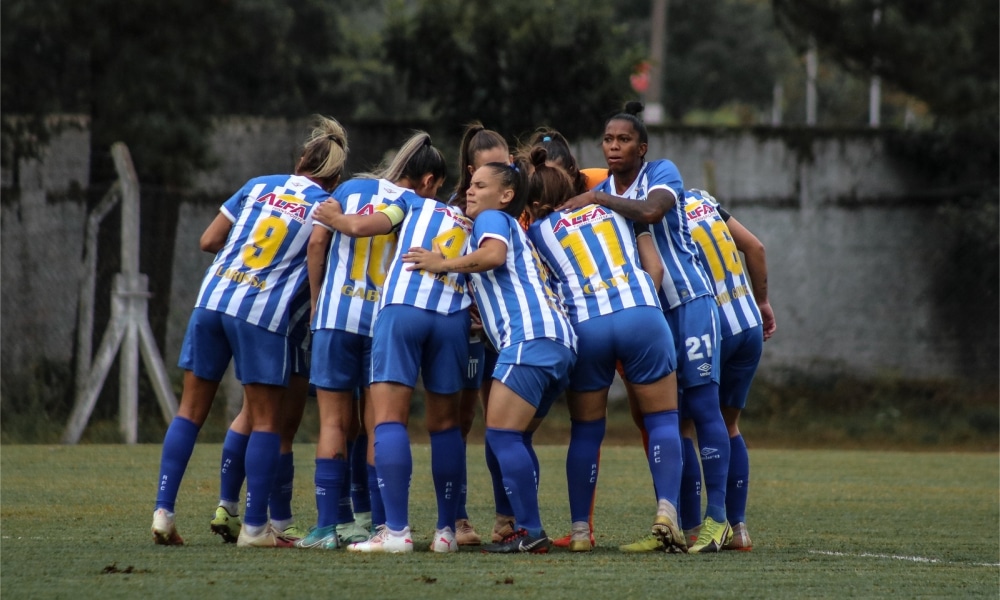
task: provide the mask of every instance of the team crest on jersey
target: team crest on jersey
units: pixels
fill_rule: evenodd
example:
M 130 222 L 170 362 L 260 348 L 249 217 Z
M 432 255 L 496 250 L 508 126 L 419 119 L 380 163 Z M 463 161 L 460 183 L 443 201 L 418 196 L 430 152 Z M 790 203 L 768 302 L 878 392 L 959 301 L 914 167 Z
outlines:
M 271 192 L 257 198 L 255 202 L 269 205 L 271 208 L 281 212 L 300 222 L 305 222 L 306 216 L 311 205 L 305 200 L 289 194 L 277 194 Z
M 714 217 L 717 213 L 716 207 L 699 199 L 693 199 L 685 205 L 685 211 L 689 221 L 697 223 Z
M 612 213 L 603 207 L 599 206 L 594 206 L 585 208 L 560 218 L 553 228 L 553 232 L 556 233 L 563 229 L 576 229 L 588 223 L 596 223 L 607 219 L 612 218 Z

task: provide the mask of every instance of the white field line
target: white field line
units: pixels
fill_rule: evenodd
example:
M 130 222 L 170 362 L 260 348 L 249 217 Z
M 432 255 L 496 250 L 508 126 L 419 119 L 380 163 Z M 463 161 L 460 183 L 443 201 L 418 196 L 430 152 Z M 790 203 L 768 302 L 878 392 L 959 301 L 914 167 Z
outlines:
M 954 564 L 959 565 L 968 563 L 955 562 L 923 557 L 881 554 L 867 553 L 852 553 L 811 550 L 810 553 L 814 554 L 855 558 L 876 558 L 897 560 L 920 563 L 939 564 Z M 970 566 L 1000 567 L 1000 563 L 970 563 Z

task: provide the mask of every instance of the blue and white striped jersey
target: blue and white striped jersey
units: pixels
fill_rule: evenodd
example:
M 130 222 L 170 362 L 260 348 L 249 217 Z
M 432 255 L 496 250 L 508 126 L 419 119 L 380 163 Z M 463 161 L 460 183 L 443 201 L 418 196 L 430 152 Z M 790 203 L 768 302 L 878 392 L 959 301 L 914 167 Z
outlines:
M 437 245 L 442 253 L 449 258 L 463 255 L 467 245 L 467 239 L 472 230 L 472 222 L 456 207 L 452 207 L 433 199 L 423 198 L 407 189 L 401 196 L 376 209 L 388 215 L 392 223 L 399 223 L 397 248 L 389 267 L 388 274 L 383 290 L 381 307 L 393 304 L 403 304 L 448 315 L 470 307 L 471 299 L 467 289 L 468 279 L 465 274 L 447 273 L 435 274 L 422 270 L 412 271 L 408 270 L 409 265 L 402 262 L 401 256 L 412 247 L 421 247 L 431 250 Z
M 234 223 L 227 240 L 206 273 L 195 306 L 221 312 L 284 335 L 288 333 L 289 301 L 307 283 L 306 250 L 312 227 L 312 212 L 315 205 L 329 198 L 327 192 L 304 176 L 290 175 L 272 175 L 251 179 L 221 207 L 220 211 Z
M 652 278 L 640 267 L 632 223 L 610 209 L 596 205 L 589 205 L 572 212 L 554 212 L 546 218 L 535 221 L 528 230 L 528 236 L 552 275 L 553 285 L 563 302 L 571 322 L 575 324 L 593 317 L 604 315 L 635 306 L 650 306 L 661 307 Z
M 522 342 L 538 339 L 548 339 L 558 342 L 575 351 L 576 335 L 548 280 L 548 274 L 516 219 L 508 214 L 497 210 L 486 210 L 479 214 L 474 223 L 468 253 L 475 252 L 486 239 L 498 239 L 507 245 L 506 263 L 490 271 L 470 274 L 473 290 L 487 336 L 497 351 Z
M 698 261 L 697 249 L 691 237 L 684 209 L 684 193 L 682 180 L 676 167 L 670 160 L 658 160 L 644 164 L 632 185 L 622 194 L 617 194 L 614 185 L 614 179 L 610 178 L 599 184 L 596 190 L 620 197 L 644 201 L 649 193 L 656 189 L 664 189 L 673 194 L 676 200 L 674 208 L 666 213 L 662 221 L 651 225 L 651 231 L 666 273 L 661 286 L 662 299 L 668 308 L 674 308 L 698 297 L 712 294 L 712 288 Z
M 705 191 L 693 189 L 687 192 L 685 210 L 693 239 L 699 250 L 701 264 L 714 282 L 715 296 L 721 320 L 721 338 L 726 338 L 762 324 L 762 319 L 737 248 L 716 200 Z
M 397 232 L 368 238 L 351 238 L 316 221 L 315 226 L 325 228 L 333 232 L 326 264 L 326 271 L 318 299 L 312 329 L 334 329 L 367 336 L 373 335 L 374 324 L 390 262 L 395 252 Z M 333 193 L 333 197 L 341 206 L 345 214 L 372 214 L 381 206 L 402 196 L 407 190 L 383 179 L 352 179 L 340 185 Z

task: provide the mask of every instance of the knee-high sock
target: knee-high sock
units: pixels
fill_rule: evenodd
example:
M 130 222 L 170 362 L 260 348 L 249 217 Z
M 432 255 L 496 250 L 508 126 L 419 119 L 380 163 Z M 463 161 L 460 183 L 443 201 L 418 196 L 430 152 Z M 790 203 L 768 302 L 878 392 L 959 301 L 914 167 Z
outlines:
M 600 449 L 606 429 L 606 418 L 593 421 L 571 421 L 571 437 L 567 452 L 566 469 L 571 517 L 572 522 L 585 521 L 589 522 L 591 509 L 598 476 L 598 460 Z
M 366 434 L 359 434 L 352 443 L 350 449 L 350 490 L 354 513 L 366 513 L 371 512 L 371 504 L 368 486 L 368 478 L 366 458 L 368 438 Z
M 182 417 L 174 417 L 165 435 L 161 456 L 158 490 L 155 509 L 162 508 L 174 513 L 176 499 L 180 484 L 191 456 L 199 430 L 198 426 L 193 422 Z
M 536 492 L 537 493 L 540 477 L 540 464 L 537 455 L 533 446 L 533 432 L 524 432 L 522 435 L 525 447 L 528 452 L 532 462 L 534 473 L 534 480 Z
M 467 476 L 467 444 L 463 443 L 463 459 L 458 496 L 458 502 L 456 515 L 456 519 L 468 519 L 469 517 L 467 510 L 468 481 Z
M 742 434 L 730 438 L 730 465 L 729 469 L 726 502 L 727 516 L 732 523 L 746 522 L 745 514 L 748 494 L 750 468 L 748 452 Z
M 385 509 L 386 524 L 390 530 L 400 531 L 408 526 L 408 505 L 410 481 L 412 474 L 412 456 L 406 426 L 398 422 L 386 422 L 375 427 L 375 462 Z
M 683 400 L 694 420 L 699 444 L 705 491 L 707 498 L 706 517 L 710 517 L 717 522 L 726 521 L 726 489 L 730 458 L 730 446 L 728 432 L 719 407 L 718 384 L 710 383 L 692 388 L 685 389 Z
M 485 445 L 485 453 L 486 463 L 491 476 L 495 506 L 495 512 L 501 515 L 514 516 L 514 510 L 504 488 L 501 470 L 497 457 L 487 437 Z
M 347 462 L 341 459 L 324 459 L 318 458 L 314 461 L 316 466 L 314 479 L 315 483 L 315 494 L 317 510 L 317 527 L 324 527 L 338 524 L 338 506 L 341 495 L 340 491 L 344 486 L 345 475 L 347 470 Z
M 371 505 L 372 526 L 376 526 L 385 524 L 385 511 L 384 504 L 382 500 L 381 490 L 375 465 L 366 465 L 366 469 L 368 477 L 368 488 Z
M 344 476 L 345 482 L 340 487 L 337 511 L 337 524 L 353 522 L 354 518 L 351 495 L 351 489 L 348 472 L 350 463 L 346 462 L 344 463 L 349 466 L 345 470 Z
M 658 500 L 664 499 L 670 502 L 674 507 L 678 506 L 683 460 L 679 429 L 679 419 L 677 409 L 643 415 L 644 427 L 648 434 L 648 449 L 647 458 Z
M 245 457 L 249 436 L 229 429 L 224 441 L 221 460 L 220 477 L 220 500 L 228 502 L 238 503 L 240 499 L 240 492 L 243 486 L 246 474 L 245 469 Z
M 501 429 L 487 428 L 486 435 L 501 467 L 504 487 L 513 507 L 518 527 L 526 529 L 531 535 L 539 535 L 542 531 L 534 474 L 535 470 L 530 454 L 525 446 L 523 432 Z
M 431 455 L 431 468 L 438 508 L 437 529 L 449 527 L 454 531 L 459 499 L 459 493 L 465 462 L 465 447 L 459 426 L 442 431 L 436 432 L 430 435 Z
M 269 498 L 273 489 L 277 474 L 280 452 L 280 437 L 278 433 L 253 431 L 248 442 L 246 457 L 247 484 L 246 503 L 244 518 L 244 523 L 251 526 L 262 526 L 268 524 L 268 508 Z
M 292 509 L 291 504 L 293 495 L 294 475 L 294 452 L 279 455 L 278 467 L 274 486 L 269 501 L 269 512 L 271 520 L 278 521 L 292 519 Z
M 683 457 L 683 466 L 678 509 L 682 528 L 688 530 L 698 526 L 702 523 L 702 512 L 701 499 L 702 477 L 700 461 L 693 440 L 689 438 L 681 438 Z

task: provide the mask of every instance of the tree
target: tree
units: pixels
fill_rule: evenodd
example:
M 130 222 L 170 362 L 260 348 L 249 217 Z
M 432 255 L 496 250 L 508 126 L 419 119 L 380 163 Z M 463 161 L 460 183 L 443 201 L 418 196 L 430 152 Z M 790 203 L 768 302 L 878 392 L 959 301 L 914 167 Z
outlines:
M 386 55 L 402 80 L 402 87 L 413 101 L 424 100 L 427 112 L 453 129 L 475 119 L 514 138 L 545 124 L 556 127 L 569 138 L 597 134 L 605 118 L 618 111 L 630 94 L 628 74 L 639 57 L 638 48 L 629 42 L 623 27 L 615 26 L 611 6 L 598 0 L 543 0 L 527 3 L 510 0 L 418 0 L 412 9 L 399 2 L 393 3 L 386 31 Z

